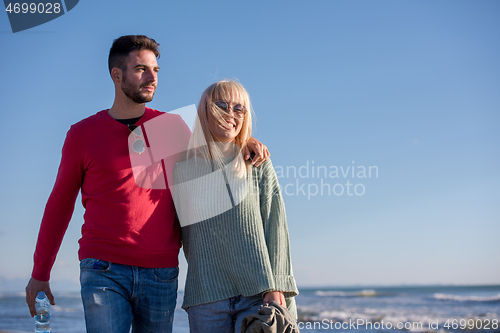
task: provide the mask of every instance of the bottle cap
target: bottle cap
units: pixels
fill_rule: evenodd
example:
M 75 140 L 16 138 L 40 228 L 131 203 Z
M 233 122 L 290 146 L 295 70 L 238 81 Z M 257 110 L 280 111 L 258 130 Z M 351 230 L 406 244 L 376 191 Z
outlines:
M 45 297 L 45 292 L 43 291 L 39 291 L 37 295 L 37 298 L 42 299 Z

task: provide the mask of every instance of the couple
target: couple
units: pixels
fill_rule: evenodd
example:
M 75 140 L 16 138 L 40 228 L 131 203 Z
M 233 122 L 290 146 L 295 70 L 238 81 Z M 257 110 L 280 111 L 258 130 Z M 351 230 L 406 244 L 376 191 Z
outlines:
M 36 246 L 32 276 L 26 288 L 26 301 L 33 316 L 36 293 L 43 290 L 54 305 L 49 283 L 51 270 L 72 214 L 77 195 L 80 189 L 85 212 L 79 251 L 81 292 L 88 332 L 129 332 L 131 325 L 133 332 L 171 332 L 177 295 L 178 253 L 182 243 L 189 264 L 183 307 L 188 311 L 191 332 L 238 332 L 243 317 L 256 311 L 260 305 L 274 300 L 295 312 L 293 297 L 298 294 L 292 273 L 283 201 L 266 146 L 251 137 L 251 108 L 247 93 L 239 83 L 223 81 L 210 86 L 203 94 L 198 107 L 198 119 L 192 136 L 186 124 L 176 115 L 168 115 L 181 140 L 189 140 L 188 156 L 174 167 L 173 193 L 168 189 L 149 189 L 137 186 L 129 157 L 128 138 L 135 127 L 165 113 L 145 107 L 145 103 L 152 100 L 158 80 L 158 43 L 147 36 L 122 36 L 113 42 L 109 56 L 109 70 L 115 86 L 115 99 L 112 107 L 83 120 L 71 127 L 64 142 L 61 161 L 55 184 L 46 206 Z M 231 205 L 211 215 L 205 213 L 211 206 L 220 206 L 218 188 L 210 188 L 210 174 L 223 173 L 227 185 L 225 197 L 231 198 Z M 204 186 L 192 186 L 192 179 L 208 178 Z M 165 163 L 162 172 L 168 174 L 173 165 Z M 252 150 L 257 155 L 248 163 Z

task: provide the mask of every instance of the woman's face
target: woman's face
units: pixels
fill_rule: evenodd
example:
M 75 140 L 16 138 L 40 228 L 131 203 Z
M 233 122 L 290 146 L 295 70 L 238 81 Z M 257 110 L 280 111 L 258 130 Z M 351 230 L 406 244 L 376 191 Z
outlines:
M 239 134 L 242 128 L 244 121 L 240 119 L 225 114 L 221 111 L 221 115 L 227 123 L 220 123 L 216 116 L 212 114 L 209 109 L 208 116 L 208 122 L 210 130 L 213 136 L 215 141 L 226 142 L 233 142 L 238 134 Z M 227 112 L 233 115 L 233 107 L 240 102 L 229 101 L 225 101 L 229 106 Z

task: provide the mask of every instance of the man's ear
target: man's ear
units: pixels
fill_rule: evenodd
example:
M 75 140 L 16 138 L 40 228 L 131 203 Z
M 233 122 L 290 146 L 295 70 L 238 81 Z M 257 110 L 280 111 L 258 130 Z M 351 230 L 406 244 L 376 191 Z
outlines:
M 123 73 L 121 69 L 117 67 L 113 67 L 115 68 L 112 68 L 111 73 L 112 80 L 116 83 L 121 83 L 122 79 L 122 77 Z

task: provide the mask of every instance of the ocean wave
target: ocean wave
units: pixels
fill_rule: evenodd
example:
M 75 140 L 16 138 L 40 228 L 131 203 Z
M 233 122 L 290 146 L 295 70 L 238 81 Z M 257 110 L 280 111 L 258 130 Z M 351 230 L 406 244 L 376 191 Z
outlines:
M 374 290 L 361 290 L 359 291 L 348 292 L 336 291 L 316 291 L 315 294 L 316 296 L 325 297 L 369 297 L 378 296 L 379 294 Z
M 62 307 L 57 305 L 53 305 L 55 306 L 52 306 L 53 311 L 56 312 L 72 313 L 79 312 L 83 312 L 83 307 L 79 308 L 69 307 Z
M 462 302 L 500 302 L 500 294 L 493 296 L 461 296 L 449 294 L 436 293 L 433 295 L 435 299 L 440 300 L 446 300 Z
M 441 322 L 445 322 L 443 318 L 433 317 L 429 314 L 418 314 L 410 313 L 407 311 L 400 311 L 396 309 L 381 309 L 377 310 L 373 309 L 367 309 L 355 308 L 339 310 L 323 310 L 310 308 L 306 307 L 298 306 L 298 320 L 306 322 L 309 321 L 319 321 L 326 320 L 334 322 L 350 322 L 362 322 L 363 324 L 372 323 L 379 323 L 382 321 L 386 323 L 391 323 L 394 328 L 399 323 L 423 323 L 419 328 L 417 325 L 408 330 L 416 332 L 424 328 L 424 323 L 428 323 L 430 318 L 437 319 Z
M 26 297 L 26 293 L 24 292 L 0 292 L 0 298 L 15 297 Z

